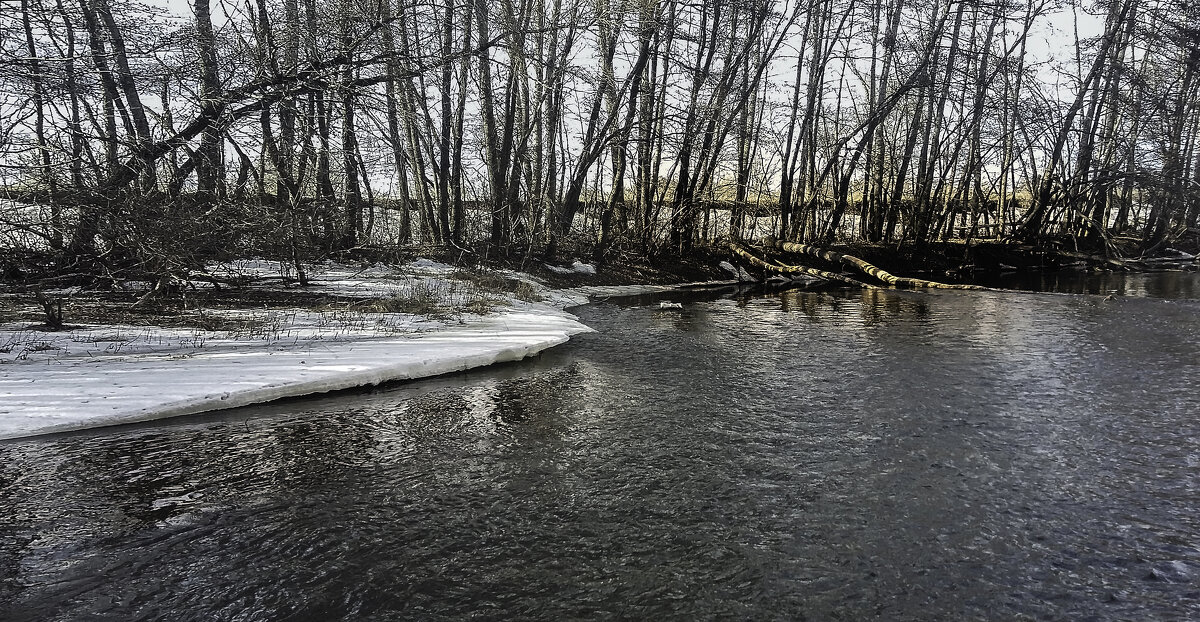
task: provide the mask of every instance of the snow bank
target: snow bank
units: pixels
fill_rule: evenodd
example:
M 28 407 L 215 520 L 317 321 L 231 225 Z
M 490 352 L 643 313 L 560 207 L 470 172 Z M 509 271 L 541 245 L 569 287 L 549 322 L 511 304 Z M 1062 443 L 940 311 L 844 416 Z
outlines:
M 172 417 L 390 381 L 427 377 L 495 363 L 521 359 L 568 340 L 571 335 L 590 330 L 570 315 L 541 304 L 488 316 L 464 326 L 420 333 L 339 341 L 302 341 L 258 347 L 243 344 L 230 348 L 214 342 L 199 348 L 116 356 L 74 356 L 10 363 L 0 367 L 0 438 L 10 438 Z
M 487 317 L 460 312 L 440 319 L 411 314 L 334 310 L 273 309 L 252 312 L 212 310 L 206 313 L 254 320 L 238 331 L 122 326 L 86 326 L 53 333 L 34 331 L 20 325 L 0 325 L 0 440 L 173 417 L 337 390 L 432 376 L 523 358 L 567 341 L 573 335 L 591 330 L 564 310 L 592 299 L 670 291 L 674 286 L 593 286 L 551 291 L 528 275 L 504 271 L 499 274 L 527 282 L 543 301 L 535 304 L 501 294 L 475 291 L 461 281 L 450 280 L 457 268 L 422 258 L 398 268 L 377 264 L 363 267 L 327 263 L 304 267 L 309 278 L 325 293 L 367 299 L 433 294 L 452 309 L 483 296 L 498 305 Z M 209 268 L 216 274 L 274 280 L 281 289 L 293 267 L 273 261 L 247 260 Z M 577 261 L 569 270 L 589 275 L 594 267 Z
M 462 314 L 451 320 L 396 313 L 326 312 L 290 310 L 259 312 L 257 328 L 237 333 L 148 327 L 96 326 L 45 334 L 14 325 L 0 326 L 0 439 L 13 438 L 173 417 L 361 386 L 433 376 L 528 357 L 590 329 L 562 309 L 588 301 L 583 292 L 544 292 L 545 303 L 526 303 L 509 298 L 489 316 Z M 312 275 L 327 291 L 366 297 L 398 295 L 420 283 L 436 282 L 455 268 L 420 259 L 398 270 L 380 265 L 358 268 L 330 265 L 313 267 Z M 287 267 L 273 262 L 243 262 L 230 268 L 243 275 L 278 275 Z M 456 287 L 439 287 L 442 295 L 455 295 Z

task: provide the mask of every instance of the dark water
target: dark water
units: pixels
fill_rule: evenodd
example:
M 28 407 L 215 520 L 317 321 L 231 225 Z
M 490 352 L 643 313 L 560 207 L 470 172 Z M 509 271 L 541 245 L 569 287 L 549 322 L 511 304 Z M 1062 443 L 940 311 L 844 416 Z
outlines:
M 580 308 L 578 314 L 598 331 L 526 363 L 375 391 L 240 410 L 211 416 L 0 444 L 0 618 L 15 620 L 745 619 L 750 620 L 1194 620 L 1200 617 L 1200 316 L 1195 274 L 1172 285 L 1137 275 L 1119 297 L 980 292 L 883 292 L 794 293 L 714 299 L 696 293 L 681 312 L 610 302 Z

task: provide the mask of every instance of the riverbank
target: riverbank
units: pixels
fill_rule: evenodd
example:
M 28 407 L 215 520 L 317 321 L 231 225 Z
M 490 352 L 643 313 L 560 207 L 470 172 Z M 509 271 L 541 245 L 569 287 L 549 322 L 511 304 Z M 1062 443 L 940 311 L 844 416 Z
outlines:
M 393 266 L 382 262 L 305 264 L 302 273 L 288 262 L 256 260 L 212 264 L 163 295 L 150 296 L 154 283 L 119 282 L 113 287 L 72 287 L 36 290 L 15 286 L 0 290 L 0 439 L 74 430 L 192 414 L 299 396 L 437 375 L 528 357 L 589 329 L 564 309 L 588 301 L 587 297 L 665 291 L 680 283 L 737 279 L 762 281 L 770 277 L 750 265 L 731 265 L 723 252 L 704 248 L 682 258 L 611 257 L 599 266 L 579 259 L 588 249 L 569 249 L 553 259 L 529 253 L 489 260 L 488 267 L 461 268 L 448 263 L 465 258 L 442 254 Z M 900 273 L 969 283 L 1005 271 L 1037 272 L 1061 266 L 1063 255 L 1028 254 L 1009 246 L 941 244 L 924 246 L 921 253 L 873 245 L 843 249 Z M 1095 258 L 1078 260 L 1078 269 L 1121 269 L 1116 263 Z M 1178 253 L 1187 265 L 1195 266 L 1196 256 Z
M 120 302 L 120 292 L 102 296 L 76 289 L 42 291 L 41 298 L 58 307 L 63 326 L 53 330 L 45 324 L 50 311 L 35 309 L 28 296 L 6 295 L 0 327 L 0 438 L 12 438 L 138 422 L 236 407 L 284 398 L 438 375 L 531 356 L 590 329 L 564 309 L 587 302 L 588 295 L 620 292 L 601 286 L 560 289 L 527 274 L 491 269 L 464 270 L 426 258 L 400 266 L 320 264 L 306 267 L 308 286 L 296 286 L 286 264 L 266 261 L 243 261 L 210 266 L 211 284 L 178 296 L 176 306 L 131 312 L 137 305 L 133 293 Z M 576 262 L 558 268 L 559 283 L 586 283 L 596 270 L 589 264 Z M 244 281 L 236 291 L 220 290 L 216 282 Z

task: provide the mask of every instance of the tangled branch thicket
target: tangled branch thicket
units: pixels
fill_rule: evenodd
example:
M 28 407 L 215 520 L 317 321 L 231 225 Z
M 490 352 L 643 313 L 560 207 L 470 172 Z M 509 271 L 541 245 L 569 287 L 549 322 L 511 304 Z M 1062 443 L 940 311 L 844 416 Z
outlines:
M 127 0 L 9 0 L 0 14 L 0 162 L 3 166 L 0 234 L 9 271 L 22 270 L 21 253 L 37 250 L 58 272 L 176 274 L 208 257 L 250 254 L 303 258 L 369 247 L 398 248 L 416 244 L 488 249 L 543 248 L 551 255 L 563 237 L 585 237 L 599 260 L 611 252 L 683 250 L 718 239 L 749 240 L 771 236 L 800 243 L 871 242 L 918 244 L 947 239 L 1008 239 L 1036 245 L 1053 241 L 1095 254 L 1148 254 L 1200 234 L 1200 4 L 1177 0 L 954 0 L 678 1 L 668 0 L 266 0 L 217 4 L 196 0 L 182 17 Z M 1093 23 L 1096 33 L 1048 48 Z

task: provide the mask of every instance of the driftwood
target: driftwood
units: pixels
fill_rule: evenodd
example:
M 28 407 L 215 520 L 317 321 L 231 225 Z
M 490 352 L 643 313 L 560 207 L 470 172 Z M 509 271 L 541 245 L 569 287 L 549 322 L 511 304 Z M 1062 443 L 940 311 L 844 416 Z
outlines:
M 776 264 L 766 261 L 752 254 L 749 250 L 735 242 L 730 242 L 729 247 L 735 253 L 757 267 L 773 272 L 785 274 L 802 274 L 828 280 L 839 281 L 859 287 L 870 289 L 878 289 L 878 287 L 843 275 L 803 266 Z
M 949 284 L 921 279 L 898 277 L 869 263 L 857 257 L 806 244 L 785 242 L 769 238 L 764 241 L 764 246 L 770 246 L 788 252 L 807 255 L 823 259 L 832 263 L 847 265 L 890 285 L 901 287 L 951 289 L 986 290 L 983 286 L 962 284 Z

